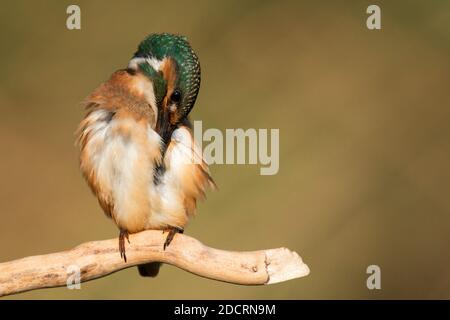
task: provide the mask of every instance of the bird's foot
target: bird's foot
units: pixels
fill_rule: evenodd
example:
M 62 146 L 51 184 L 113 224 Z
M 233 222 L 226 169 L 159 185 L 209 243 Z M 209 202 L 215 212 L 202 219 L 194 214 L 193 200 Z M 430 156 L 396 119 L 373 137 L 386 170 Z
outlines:
M 175 234 L 180 233 L 184 233 L 184 229 L 179 227 L 178 227 L 171 226 L 164 230 L 163 231 L 164 234 L 166 230 L 167 232 L 168 230 L 168 234 L 167 236 L 163 247 L 164 249 L 165 250 L 167 246 L 169 246 L 175 235 Z
M 119 235 L 119 250 L 121 258 L 123 258 L 126 263 L 127 261 L 125 246 L 125 237 L 130 245 L 129 236 L 129 235 L 127 231 L 121 229 Z

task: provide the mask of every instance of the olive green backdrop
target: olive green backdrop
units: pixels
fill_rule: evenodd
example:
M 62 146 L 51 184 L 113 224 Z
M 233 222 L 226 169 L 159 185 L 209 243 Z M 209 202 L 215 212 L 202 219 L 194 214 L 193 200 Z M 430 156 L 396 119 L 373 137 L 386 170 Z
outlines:
M 280 170 L 276 176 L 260 176 L 258 165 L 215 165 L 210 168 L 221 190 L 210 194 L 186 232 L 211 246 L 233 250 L 249 250 L 286 246 L 300 253 L 312 270 L 309 277 L 267 287 L 243 287 L 204 279 L 166 265 L 156 279 L 144 279 L 132 268 L 82 285 L 82 290 L 48 289 L 12 296 L 23 299 L 51 298 L 66 299 L 148 298 L 152 299 L 243 298 L 307 299 L 314 298 L 450 298 L 450 198 L 449 193 L 450 171 L 450 3 L 446 1 L 376 1 L 382 7 L 382 30 L 373 32 L 366 28 L 366 9 L 373 1 L 330 1 L 321 3 L 292 1 L 122 1 L 75 1 L 81 7 L 82 29 L 74 32 L 66 29 L 66 8 L 72 1 L 3 1 L 0 6 L 0 153 L 0 261 L 63 250 L 86 241 L 116 237 L 118 233 L 112 222 L 106 219 L 79 172 L 73 133 L 83 115 L 82 100 L 115 70 L 124 67 L 142 38 L 151 32 L 172 32 L 186 35 L 198 54 L 202 65 L 202 87 L 191 118 L 203 120 L 203 128 L 280 128 Z M 382 290 L 369 291 L 366 286 L 366 267 L 372 264 L 380 265 L 382 274 Z

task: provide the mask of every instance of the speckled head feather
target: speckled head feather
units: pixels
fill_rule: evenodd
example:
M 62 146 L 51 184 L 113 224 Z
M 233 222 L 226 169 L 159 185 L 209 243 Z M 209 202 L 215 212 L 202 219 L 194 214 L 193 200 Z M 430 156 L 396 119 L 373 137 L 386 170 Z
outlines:
M 177 64 L 178 82 L 178 86 L 182 89 L 181 106 L 183 114 L 187 115 L 194 106 L 200 86 L 201 78 L 200 64 L 197 56 L 191 47 L 186 37 L 180 35 L 176 35 L 165 33 L 160 34 L 152 34 L 148 36 L 139 44 L 138 49 L 133 58 L 155 58 L 160 61 L 167 57 L 174 59 Z

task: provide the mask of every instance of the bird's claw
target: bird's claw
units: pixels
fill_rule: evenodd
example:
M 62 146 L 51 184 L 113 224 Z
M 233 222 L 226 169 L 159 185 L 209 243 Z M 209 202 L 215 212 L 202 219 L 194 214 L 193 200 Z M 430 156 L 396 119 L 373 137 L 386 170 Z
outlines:
M 124 239 L 126 238 L 129 244 L 130 244 L 129 236 L 128 232 L 124 230 L 120 230 L 119 237 L 119 250 L 121 258 L 123 258 L 126 263 L 127 261 L 125 246 L 125 242 Z
M 165 231 L 168 231 L 168 234 L 164 243 L 163 249 L 165 250 L 169 245 L 173 239 L 175 235 L 175 234 L 184 232 L 184 229 L 179 227 L 174 227 L 172 226 L 162 231 L 164 235 Z

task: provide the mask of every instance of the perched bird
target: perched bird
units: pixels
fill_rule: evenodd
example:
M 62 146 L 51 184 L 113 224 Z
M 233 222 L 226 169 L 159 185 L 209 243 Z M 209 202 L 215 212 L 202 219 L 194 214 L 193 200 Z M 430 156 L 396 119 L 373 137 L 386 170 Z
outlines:
M 127 68 L 114 72 L 109 80 L 100 85 L 86 100 L 87 113 L 77 129 L 77 139 L 80 150 L 80 168 L 86 180 L 99 202 L 106 215 L 111 218 L 119 228 L 119 249 L 121 257 L 126 261 L 125 238 L 129 241 L 128 234 L 150 229 L 169 231 L 163 247 L 168 246 L 177 232 L 183 232 L 188 221 L 195 213 L 197 200 L 204 198 L 205 191 L 208 187 L 215 188 L 207 164 L 203 161 L 201 152 L 195 144 L 188 118 L 189 113 L 193 107 L 200 87 L 200 67 L 199 60 L 184 36 L 165 34 L 151 34 L 140 43 L 137 51 L 129 62 Z M 138 266 L 141 276 L 156 276 L 160 266 L 157 262 Z

